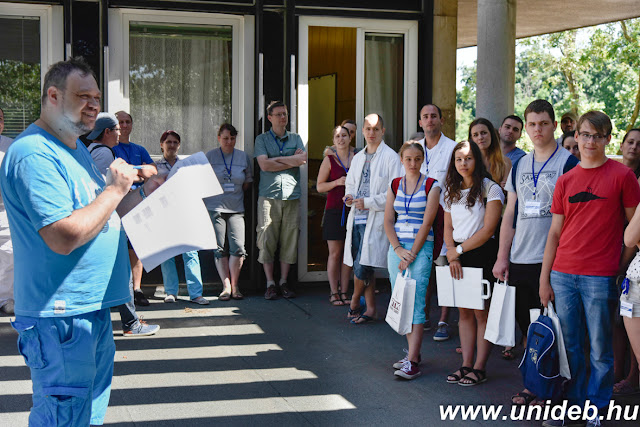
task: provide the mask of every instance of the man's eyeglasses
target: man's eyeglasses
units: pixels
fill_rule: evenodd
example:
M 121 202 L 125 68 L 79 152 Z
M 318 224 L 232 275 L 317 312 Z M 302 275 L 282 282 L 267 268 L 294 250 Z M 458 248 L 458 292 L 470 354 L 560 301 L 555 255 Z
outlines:
M 608 135 L 592 134 L 590 134 L 585 132 L 581 132 L 580 131 L 579 136 L 583 141 L 588 142 L 592 140 L 595 142 L 599 142 L 605 139 Z
M 283 118 L 288 116 L 288 113 L 286 112 L 282 112 L 284 113 L 275 113 L 271 114 L 271 116 L 276 117 Z

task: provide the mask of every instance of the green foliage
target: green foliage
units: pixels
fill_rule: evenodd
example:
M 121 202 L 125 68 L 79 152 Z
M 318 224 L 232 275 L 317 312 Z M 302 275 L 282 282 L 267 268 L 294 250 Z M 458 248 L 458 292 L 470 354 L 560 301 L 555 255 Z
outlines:
M 626 130 L 639 124 L 640 99 L 640 18 L 588 28 L 538 36 L 517 41 L 514 111 L 522 117 L 526 106 L 535 99 L 546 99 L 554 105 L 557 117 L 570 110 L 578 114 L 594 109 L 602 110 L 610 116 L 614 125 L 612 143 L 608 148 L 608 154 L 614 154 L 618 151 L 620 142 Z M 457 94 L 456 138 L 466 137 L 468 125 L 475 116 L 475 94 L 476 66 L 462 69 L 464 86 Z M 518 144 L 525 149 L 531 149 L 531 143 L 525 133 Z M 556 136 L 560 135 L 559 125 Z
M 21 132 L 28 125 L 39 117 L 40 113 L 40 63 L 33 64 L 14 60 L 0 60 L 0 82 L 11 82 L 11 84 L 0 84 L 0 102 L 5 114 L 5 128 L 4 135 L 10 137 L 14 137 Z

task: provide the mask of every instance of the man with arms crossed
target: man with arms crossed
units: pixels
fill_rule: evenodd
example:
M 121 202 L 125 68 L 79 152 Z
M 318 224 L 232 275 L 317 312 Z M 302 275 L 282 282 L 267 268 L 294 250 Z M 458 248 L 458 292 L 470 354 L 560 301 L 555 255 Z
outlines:
M 118 119 L 120 127 L 120 134 L 117 145 L 112 148 L 116 156 L 123 159 L 127 163 L 134 166 L 149 165 L 148 167 L 153 169 L 154 173 L 158 173 L 156 167 L 147 151 L 143 146 L 132 143 L 129 139 L 132 130 L 133 120 L 131 115 L 124 111 L 120 111 L 115 114 Z M 128 242 L 130 265 L 131 265 L 135 304 L 142 306 L 148 306 L 149 302 L 145 296 L 141 289 L 141 283 L 143 272 L 143 265 L 131 245 Z M 140 182 L 133 182 L 132 190 L 138 189 Z
M 274 265 L 275 253 L 280 243 L 280 269 L 281 277 L 279 283 L 280 294 L 286 298 L 294 298 L 295 294 L 286 283 L 291 265 L 297 263 L 297 254 L 299 226 L 299 201 L 301 193 L 299 167 L 306 163 L 307 157 L 300 135 L 286 131 L 288 120 L 288 108 L 282 101 L 272 101 L 267 108 L 267 117 L 273 127 L 256 138 L 254 153 L 260 169 L 258 208 L 257 243 L 259 254 L 258 261 L 262 263 L 267 282 L 266 286 L 265 299 L 271 300 L 277 298 L 278 293 L 274 278 Z
M 565 343 L 571 376 L 566 392 L 569 405 L 584 407 L 585 399 L 602 411 L 610 403 L 614 379 L 612 338 L 615 312 L 618 306 L 618 294 L 615 279 L 621 268 L 621 252 L 625 219 L 630 222 L 640 201 L 640 188 L 632 170 L 620 163 L 606 158 L 605 149 L 611 139 L 612 124 L 608 116 L 600 111 L 589 111 L 578 119 L 576 134 L 582 162 L 571 171 L 558 179 L 551 208 L 553 216 L 546 244 L 540 279 L 539 296 L 544 307 L 553 300 L 559 318 Z M 589 338 L 590 375 L 587 382 L 584 345 L 585 331 Z M 598 413 L 591 415 L 587 426 L 600 426 Z M 543 425 L 558 425 L 551 420 Z
M 399 176 L 401 164 L 398 154 L 383 142 L 383 138 L 385 130 L 382 118 L 377 114 L 370 114 L 364 118 L 363 132 L 366 143 L 366 147 L 354 156 L 346 178 L 344 203 L 351 208 L 347 221 L 344 257 L 344 264 L 353 267 L 354 277 L 354 289 L 348 316 L 353 324 L 361 324 L 374 320 L 376 315 L 375 294 L 375 281 L 374 268 L 387 268 L 387 252 L 389 243 L 384 230 L 384 215 L 387 191 L 393 179 Z M 366 311 L 362 312 L 363 308 L 359 306 L 360 298 L 364 294 L 366 304 Z
M 29 419 L 29 425 L 40 426 L 102 424 L 109 398 L 115 350 L 109 308 L 126 303 L 130 298 L 127 286 L 129 279 L 125 238 L 116 208 L 122 215 L 158 186 L 161 180 L 153 178 L 137 191 L 128 193 L 137 171 L 118 158 L 110 167 L 112 182 L 106 186 L 87 149 L 77 138 L 92 129 L 100 108 L 100 92 L 92 71 L 84 61 L 71 59 L 53 65 L 44 78 L 41 117 L 20 135 L 9 149 L 0 168 L 0 183 L 12 233 L 15 261 L 15 320 L 12 325 L 19 332 L 18 347 L 31 371 L 33 387 L 33 406 Z
M 546 239 L 551 223 L 551 215 L 550 211 L 554 189 L 558 178 L 577 164 L 577 159 L 557 144 L 554 138 L 554 131 L 557 125 L 553 108 L 550 103 L 544 100 L 534 100 L 525 110 L 525 128 L 534 146 L 533 151 L 514 162 L 505 187 L 507 191 L 507 202 L 501 226 L 499 250 L 493 272 L 496 278 L 508 281 L 510 285 L 516 287 L 516 320 L 525 338 L 529 327 L 529 308 L 540 308 L 538 287 Z M 512 397 L 512 403 L 517 405 L 529 403 L 536 398 L 526 389 Z M 517 225 L 514 229 L 514 217 Z
M 445 136 L 441 131 L 444 119 L 440 108 L 434 104 L 426 104 L 420 111 L 419 125 L 423 130 L 425 137 L 418 142 L 425 148 L 425 159 L 421 168 L 421 172 L 437 181 L 440 186 L 444 189 L 444 183 L 450 161 L 456 142 Z M 436 332 L 433 339 L 437 341 L 443 341 L 449 339 L 448 321 L 449 307 L 441 307 L 441 313 Z M 426 297 L 426 315 L 425 330 L 431 329 L 429 318 L 430 302 L 435 290 L 435 274 L 431 274 Z M 433 255 L 434 265 L 447 265 L 446 254 L 446 247 L 444 244 L 440 254 Z M 403 169 L 401 176 L 405 174 Z
M 522 119 L 516 115 L 510 115 L 505 118 L 498 130 L 502 152 L 510 159 L 512 164 L 517 160 L 526 155 L 525 151 L 517 147 L 516 144 L 522 134 L 523 126 Z

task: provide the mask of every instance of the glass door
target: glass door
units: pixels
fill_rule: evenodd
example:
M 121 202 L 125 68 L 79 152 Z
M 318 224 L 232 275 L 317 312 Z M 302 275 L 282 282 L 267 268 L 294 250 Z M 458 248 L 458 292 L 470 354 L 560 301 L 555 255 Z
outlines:
M 53 52 L 62 52 L 62 8 L 57 6 L 28 5 L 3 3 L 0 13 L 0 25 L 3 42 L 0 47 L 0 99 L 4 113 L 5 125 L 3 135 L 13 139 L 40 116 L 41 84 L 48 68 L 53 62 L 64 59 Z
M 301 205 L 301 235 L 299 247 L 298 275 L 300 281 L 326 281 L 328 245 L 322 239 L 322 222 L 327 195 L 316 191 L 316 180 L 326 149 L 332 146 L 332 129 L 346 120 L 356 120 L 357 130 L 354 146 L 361 148 L 363 144 L 361 128 L 366 114 L 379 113 L 385 122 L 385 143 L 397 150 L 408 135 L 409 124 L 417 121 L 417 23 L 401 21 L 352 20 L 300 17 L 298 101 L 298 131 L 306 145 L 309 156 L 308 164 L 301 169 L 301 180 L 309 184 L 303 187 Z

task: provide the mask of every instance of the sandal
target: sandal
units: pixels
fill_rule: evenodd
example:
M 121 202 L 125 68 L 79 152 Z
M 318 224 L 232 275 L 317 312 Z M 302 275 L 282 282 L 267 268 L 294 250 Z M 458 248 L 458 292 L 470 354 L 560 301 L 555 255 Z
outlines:
M 455 384 L 457 383 L 464 377 L 469 373 L 473 371 L 473 369 L 469 367 L 462 366 L 455 372 L 459 372 L 460 374 L 453 373 L 447 376 L 447 383 L 451 384 Z
M 343 305 L 350 305 L 351 300 L 352 299 L 348 297 L 346 293 L 342 292 L 341 291 L 340 296 L 341 300 L 343 301 Z
M 526 391 L 521 391 L 515 395 L 511 396 L 511 401 L 512 405 L 521 406 L 526 406 L 528 405 L 536 399 L 536 396 L 530 393 L 524 392 Z M 523 399 L 523 403 L 519 403 L 514 400 L 519 398 Z
M 243 294 L 239 291 L 235 291 L 237 292 L 232 292 L 231 297 L 235 300 L 240 300 L 244 299 L 244 298 Z
M 343 300 L 340 297 L 339 293 L 332 293 L 331 295 L 330 293 L 330 298 L 329 302 L 334 306 L 343 306 L 344 304 Z
M 486 370 L 472 369 L 473 371 L 463 377 L 458 383 L 458 385 L 463 386 L 474 386 L 482 383 L 487 380 Z M 473 372 L 476 378 L 468 377 Z M 465 380 L 469 381 L 471 382 L 461 382 Z
M 227 291 L 225 291 L 221 293 L 218 298 L 219 301 L 229 301 L 231 298 L 231 294 Z
M 506 360 L 513 360 L 515 357 L 515 355 L 512 347 L 508 349 L 506 348 L 502 350 L 502 358 Z
M 366 324 L 364 323 L 374 322 L 375 320 L 373 317 L 366 315 L 363 314 L 353 319 L 349 322 L 356 325 L 357 325 Z
M 624 396 L 636 394 L 640 392 L 640 390 L 638 387 L 634 387 L 627 379 L 623 379 L 617 383 L 613 386 L 613 396 Z

